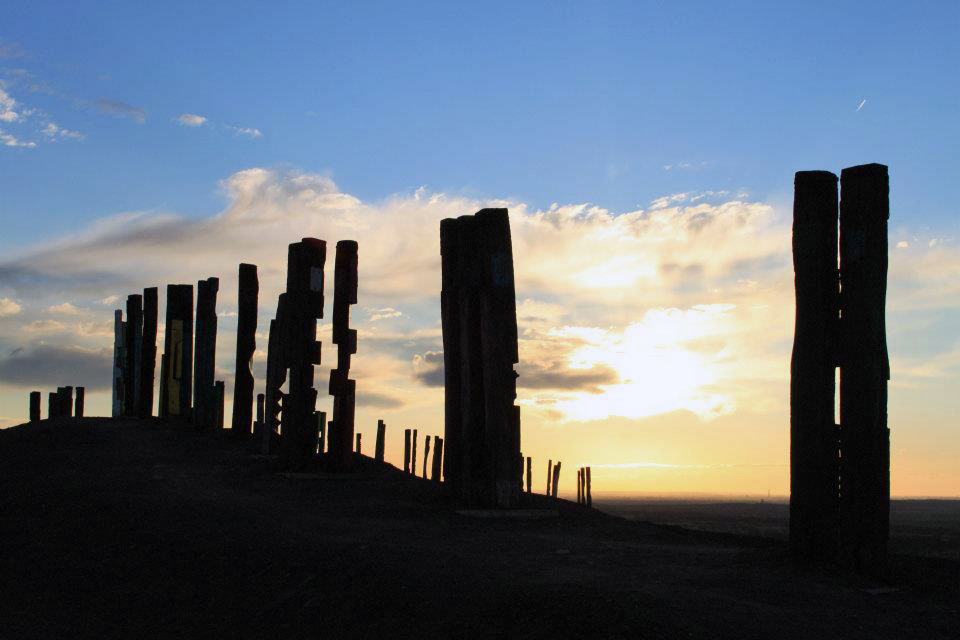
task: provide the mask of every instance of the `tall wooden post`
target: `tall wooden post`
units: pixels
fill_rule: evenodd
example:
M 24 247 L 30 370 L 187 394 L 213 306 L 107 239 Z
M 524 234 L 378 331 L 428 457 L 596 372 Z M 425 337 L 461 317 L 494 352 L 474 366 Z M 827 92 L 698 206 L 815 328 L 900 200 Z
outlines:
M 558 462 L 554 465 L 553 472 L 552 497 L 557 498 L 558 496 L 558 487 L 560 475 L 561 463 L 560 461 L 556 461 Z
M 528 456 L 526 459 L 526 490 L 527 494 L 532 493 L 532 458 Z
M 354 425 L 356 381 L 349 379 L 351 356 L 357 352 L 357 332 L 349 327 L 351 306 L 357 303 L 358 283 L 357 275 L 358 261 L 358 246 L 355 241 L 343 240 L 337 242 L 334 281 L 333 341 L 337 346 L 337 367 L 330 372 L 329 393 L 334 397 L 333 410 L 334 427 L 330 434 L 330 465 L 332 469 L 342 471 L 350 469 L 352 458 L 350 446 L 354 435 Z
M 548 460 L 548 470 L 547 475 L 546 490 L 545 495 L 550 496 L 553 476 L 553 464 L 552 460 Z
M 581 484 L 582 474 L 582 468 L 578 468 L 577 473 L 577 480 L 576 478 L 577 486 L 577 504 L 581 504 L 582 502 Z
M 213 409 L 215 416 L 213 424 L 213 428 L 218 431 L 224 429 L 225 409 L 225 385 L 224 381 L 215 381 L 214 386 L 214 405 Z
M 58 394 L 53 392 L 48 392 L 48 419 L 59 418 L 58 401 Z
M 271 444 L 275 438 L 280 426 L 279 418 L 281 411 L 283 393 L 281 389 L 287 378 L 287 370 L 284 363 L 284 357 L 280 340 L 280 331 L 277 318 L 270 321 L 269 329 L 267 367 L 265 385 L 265 416 L 260 437 L 260 449 L 262 454 L 268 454 L 271 450 Z
M 75 388 L 76 393 L 75 400 L 75 416 L 79 418 L 84 417 L 85 403 L 85 387 L 81 386 Z
M 35 423 L 41 421 L 41 392 L 37 391 L 32 391 L 29 395 L 29 419 L 31 423 Z
M 425 480 L 428 476 L 428 465 L 430 449 L 431 437 L 430 435 L 425 435 L 425 449 L 422 470 L 422 475 Z
M 412 435 L 411 454 L 411 474 L 416 476 L 416 469 L 417 447 L 417 437 L 418 433 L 417 429 L 413 429 Z
M 126 306 L 127 315 L 125 344 L 126 348 L 124 376 L 124 414 L 128 416 L 139 416 L 137 401 L 140 395 L 140 380 L 139 376 L 141 355 L 140 349 L 142 342 L 142 312 L 143 300 L 141 294 L 132 294 L 127 297 Z
M 238 310 L 235 365 L 235 374 L 231 428 L 233 436 L 248 437 L 251 431 L 252 409 L 254 386 L 254 379 L 252 369 L 252 360 L 256 347 L 256 338 L 259 285 L 256 265 L 241 263 L 239 267 L 238 282 Z
M 216 303 L 220 280 L 214 276 L 197 282 L 197 297 L 193 392 L 194 399 L 193 422 L 200 429 L 213 429 L 217 419 L 215 380 L 216 338 L 217 328 Z
M 126 392 L 124 387 L 126 363 L 126 326 L 122 319 L 123 313 L 120 309 L 114 311 L 114 340 L 112 386 L 112 417 L 118 417 L 124 415 Z
M 886 569 L 889 522 L 889 431 L 887 421 L 887 383 L 890 377 L 885 324 L 885 306 L 888 260 L 889 180 L 887 166 L 879 164 L 869 164 L 844 169 L 841 173 L 840 236 L 841 304 L 843 345 L 840 377 L 841 465 L 840 558 L 848 565 L 873 574 L 883 574 Z
M 362 455 L 362 434 L 358 432 L 355 435 L 356 442 L 356 446 L 355 448 L 358 455 Z
M 161 390 L 162 416 L 177 419 L 190 418 L 192 406 L 193 338 L 193 285 L 167 285 L 167 301 L 164 346 L 166 372 L 161 386 Z
M 793 252 L 796 300 L 796 319 L 791 370 L 791 467 L 790 546 L 793 553 L 806 556 L 831 558 L 835 555 L 838 512 L 838 470 L 839 447 L 834 415 L 839 313 L 839 283 L 837 263 L 837 176 L 827 171 L 804 171 L 796 173 L 793 221 Z
M 434 450 L 432 466 L 432 480 L 437 483 L 441 483 L 442 469 L 442 463 L 444 452 L 444 439 L 434 435 Z
M 410 473 L 410 463 L 411 441 L 411 429 L 404 429 L 404 454 L 403 463 L 404 473 Z
M 323 317 L 324 290 L 323 273 L 326 257 L 326 242 L 313 238 L 305 238 L 288 246 L 287 287 L 278 304 L 275 346 L 279 357 L 278 368 L 290 371 L 289 393 L 282 405 L 280 452 L 282 466 L 291 471 L 300 469 L 315 455 L 319 436 L 315 415 L 317 392 L 314 386 L 314 367 L 321 362 L 321 344 L 316 339 L 317 320 Z M 275 383 L 277 392 L 285 375 L 281 374 L 278 378 L 268 384 L 268 392 Z
M 516 375 L 513 366 L 518 360 L 515 296 L 512 249 L 507 209 L 485 209 L 473 215 L 441 221 L 441 259 L 443 286 L 441 297 L 442 324 L 444 333 L 446 477 L 453 493 L 461 503 L 505 507 L 516 505 L 521 489 L 519 409 L 513 404 L 516 397 Z
M 143 308 L 141 353 L 139 369 L 140 391 L 138 400 L 139 416 L 143 418 L 151 417 L 153 409 L 155 374 L 157 351 L 158 311 L 158 290 L 155 286 L 143 290 Z
M 72 386 L 64 386 L 61 401 L 61 411 L 63 416 L 68 417 L 73 417 L 73 410 L 74 390 Z
M 591 474 L 591 467 L 587 466 L 586 469 L 586 504 L 588 507 L 592 507 L 592 497 Z
M 375 447 L 375 459 L 380 462 L 384 462 L 385 444 L 385 430 L 386 426 L 383 420 L 379 419 L 377 426 L 377 431 Z

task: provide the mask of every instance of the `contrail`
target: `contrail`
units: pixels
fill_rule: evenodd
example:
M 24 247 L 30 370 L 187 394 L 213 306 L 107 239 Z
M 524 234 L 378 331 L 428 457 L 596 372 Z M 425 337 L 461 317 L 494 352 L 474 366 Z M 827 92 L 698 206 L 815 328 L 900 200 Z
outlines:
M 858 112 L 862 110 L 867 101 L 867 99 L 863 99 L 859 104 L 856 110 Z

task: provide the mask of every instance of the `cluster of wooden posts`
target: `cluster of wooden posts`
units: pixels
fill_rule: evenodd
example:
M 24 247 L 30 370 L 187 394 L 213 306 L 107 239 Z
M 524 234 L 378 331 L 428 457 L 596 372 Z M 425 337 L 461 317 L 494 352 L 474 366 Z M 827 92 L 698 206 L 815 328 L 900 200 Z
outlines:
M 798 171 L 795 180 L 793 242 L 796 300 L 796 320 L 791 371 L 791 469 L 790 548 L 795 554 L 821 559 L 834 559 L 868 573 L 883 573 L 886 565 L 889 522 L 889 431 L 887 421 L 887 386 L 890 375 L 885 326 L 885 304 L 888 258 L 889 180 L 887 166 L 870 163 L 841 171 L 838 210 L 838 177 L 827 171 Z M 839 390 L 839 416 L 835 416 L 835 401 Z M 840 389 L 835 388 L 838 368 Z
M 85 388 L 81 386 L 75 387 L 65 386 L 58 387 L 56 392 L 49 392 L 48 397 L 48 419 L 67 417 L 84 417 Z M 29 396 L 29 420 L 34 423 L 41 421 L 41 403 L 42 395 L 40 391 L 30 391 Z
M 422 479 L 428 479 L 428 462 L 430 462 L 430 480 L 440 484 L 442 477 L 442 464 L 444 452 L 444 439 L 434 435 L 426 435 L 424 439 L 424 451 L 422 461 Z M 403 472 L 417 476 L 417 455 L 418 429 L 404 429 L 404 437 Z M 378 422 L 378 452 L 380 442 L 379 435 L 383 421 Z M 433 442 L 433 456 L 431 462 L 431 437 Z

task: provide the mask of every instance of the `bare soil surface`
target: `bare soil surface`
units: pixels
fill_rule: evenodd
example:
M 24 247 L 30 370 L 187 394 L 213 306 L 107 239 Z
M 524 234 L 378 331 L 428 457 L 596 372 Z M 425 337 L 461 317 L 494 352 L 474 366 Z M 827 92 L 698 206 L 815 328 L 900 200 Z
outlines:
M 960 629 L 960 560 L 896 552 L 889 579 L 881 583 L 828 566 L 809 566 L 792 561 L 778 538 L 706 532 L 623 519 L 538 495 L 528 496 L 524 509 L 557 509 L 559 517 L 544 519 L 473 518 L 457 514 L 436 485 L 362 458 L 357 474 L 290 477 L 274 472 L 272 459 L 251 455 L 248 444 L 227 437 L 162 423 L 88 418 L 55 420 L 0 431 L 0 638 L 318 638 L 363 637 L 893 638 L 956 638 Z

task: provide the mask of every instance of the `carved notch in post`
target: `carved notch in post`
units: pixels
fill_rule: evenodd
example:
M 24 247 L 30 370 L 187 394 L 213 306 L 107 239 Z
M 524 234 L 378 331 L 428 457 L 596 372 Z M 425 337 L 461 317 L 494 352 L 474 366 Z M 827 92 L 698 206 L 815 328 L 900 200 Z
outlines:
M 247 437 L 251 434 L 252 409 L 254 386 L 254 379 L 252 369 L 252 358 L 256 348 L 256 338 L 259 284 L 256 265 L 240 263 L 238 274 L 238 309 L 235 366 L 235 376 L 231 428 L 232 434 L 241 437 Z

